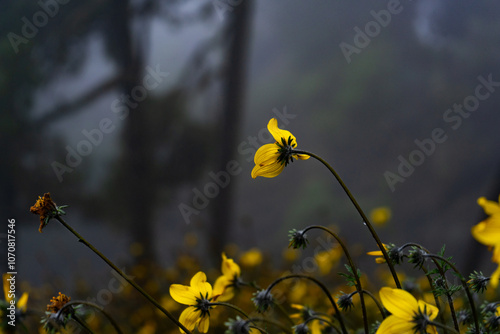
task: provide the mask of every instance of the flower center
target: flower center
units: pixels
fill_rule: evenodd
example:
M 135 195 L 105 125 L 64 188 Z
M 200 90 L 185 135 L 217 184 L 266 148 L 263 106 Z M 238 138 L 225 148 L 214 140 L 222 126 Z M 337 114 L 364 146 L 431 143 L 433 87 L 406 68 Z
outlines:
M 281 139 L 281 143 L 277 142 L 276 141 L 276 145 L 279 147 L 278 150 L 279 155 L 277 161 L 278 162 L 287 166 L 289 162 L 293 162 L 293 150 L 296 145 L 293 141 L 292 137 L 290 135 L 287 141 L 283 136 Z
M 210 316 L 210 309 L 212 308 L 210 300 L 208 298 L 208 292 L 204 297 L 200 292 L 200 298 L 197 298 L 197 302 L 196 309 L 201 311 L 201 315 L 202 317 L 206 315 Z

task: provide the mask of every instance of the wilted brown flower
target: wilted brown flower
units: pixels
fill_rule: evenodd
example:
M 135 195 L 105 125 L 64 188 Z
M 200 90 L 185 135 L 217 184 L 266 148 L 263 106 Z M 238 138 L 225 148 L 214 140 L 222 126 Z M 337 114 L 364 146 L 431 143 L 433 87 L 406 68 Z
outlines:
M 30 208 L 30 212 L 40 215 L 40 223 L 39 232 L 42 233 L 42 229 L 47 224 L 48 220 L 55 211 L 56 213 L 56 204 L 52 200 L 49 193 L 44 193 L 43 197 L 39 197 L 35 204 Z

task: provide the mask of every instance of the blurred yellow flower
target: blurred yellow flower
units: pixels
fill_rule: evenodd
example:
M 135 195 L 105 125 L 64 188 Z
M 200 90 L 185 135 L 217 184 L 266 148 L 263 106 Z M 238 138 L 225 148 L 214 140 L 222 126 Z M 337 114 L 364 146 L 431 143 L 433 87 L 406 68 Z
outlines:
M 241 272 L 239 265 L 235 263 L 233 259 L 228 259 L 224 252 L 222 255 L 222 263 L 221 267 L 222 275 L 218 277 L 214 284 L 214 296 L 219 296 L 216 298 L 220 301 L 227 301 L 233 298 L 235 294 L 235 290 L 238 284 L 238 280 L 240 276 Z
M 319 268 L 321 275 L 325 275 L 329 273 L 333 267 L 337 264 L 342 255 L 342 250 L 340 246 L 328 250 L 319 252 L 314 257 L 317 264 Z
M 252 178 L 255 178 L 259 176 L 270 178 L 278 176 L 289 162 L 293 162 L 293 158 L 304 160 L 309 159 L 310 156 L 303 154 L 294 154 L 293 150 L 297 145 L 296 139 L 289 131 L 279 129 L 277 120 L 273 117 L 269 122 L 267 127 L 275 140 L 275 143 L 271 144 L 265 144 L 258 149 L 254 157 L 255 166 L 251 173 Z
M 6 273 L 2 275 L 3 283 L 3 287 L 5 300 L 9 305 L 14 298 L 14 293 L 11 293 L 10 284 L 11 286 L 9 279 L 11 279 L 11 275 Z M 22 313 L 26 313 L 27 309 L 28 293 L 24 292 L 21 296 L 17 301 L 16 306 L 17 310 L 21 312 Z
M 388 207 L 382 206 L 383 207 L 378 207 L 374 209 L 370 212 L 370 220 L 374 225 L 378 226 L 382 226 L 384 225 L 390 220 L 391 216 L 391 211 Z
M 200 333 L 207 333 L 209 326 L 210 309 L 214 307 L 210 304 L 214 299 L 212 295 L 212 286 L 207 281 L 206 274 L 200 271 L 192 277 L 189 286 L 178 284 L 172 284 L 169 289 L 171 297 L 177 302 L 189 306 L 181 314 L 178 321 L 190 331 L 197 327 Z M 186 333 L 181 329 L 179 330 L 183 333 Z
M 490 278 L 490 283 L 493 288 L 497 288 L 500 277 L 500 207 L 499 203 L 487 200 L 483 197 L 480 197 L 477 202 L 484 209 L 485 213 L 489 215 L 487 219 L 472 227 L 471 232 L 472 236 L 479 242 L 492 248 L 493 255 L 491 261 L 499 265 Z M 500 196 L 499 201 L 500 203 Z
M 262 263 L 263 259 L 263 257 L 261 251 L 257 248 L 252 248 L 241 255 L 240 260 L 240 262 L 243 266 L 250 267 L 256 266 Z
M 412 334 L 417 332 L 422 333 L 428 333 L 437 334 L 436 326 L 428 326 L 428 322 L 434 320 L 437 316 L 439 311 L 438 308 L 421 300 L 417 300 L 407 291 L 400 289 L 395 289 L 387 287 L 383 287 L 380 291 L 380 298 L 384 307 L 392 314 L 384 319 L 375 334 Z

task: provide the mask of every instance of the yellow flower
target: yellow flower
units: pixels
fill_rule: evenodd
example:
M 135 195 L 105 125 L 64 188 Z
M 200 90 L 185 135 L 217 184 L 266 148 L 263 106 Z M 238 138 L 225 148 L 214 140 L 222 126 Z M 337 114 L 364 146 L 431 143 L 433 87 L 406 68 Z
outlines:
M 418 300 L 405 290 L 383 287 L 380 291 L 380 298 L 384 307 L 392 314 L 383 320 L 376 333 L 377 334 L 412 334 L 417 332 L 437 334 L 436 326 L 428 326 L 428 322 L 434 320 L 437 316 L 439 311 L 437 307 L 422 300 Z
M 71 301 L 71 297 L 66 296 L 66 295 L 59 292 L 58 296 L 57 297 L 53 297 L 50 301 L 51 304 L 47 305 L 47 311 L 49 311 L 52 313 L 56 313 L 64 307 L 67 303 Z
M 391 210 L 387 207 L 383 206 L 385 207 L 378 207 L 374 209 L 370 212 L 370 220 L 374 225 L 381 226 L 385 225 L 390 219 L 391 217 Z
M 222 254 L 222 264 L 221 266 L 222 276 L 218 277 L 214 285 L 214 296 L 220 296 L 217 297 L 218 301 L 227 301 L 233 298 L 235 293 L 235 289 L 239 283 L 239 279 L 241 272 L 239 265 L 235 263 L 233 259 L 228 259 L 224 252 Z
M 377 264 L 383 263 L 387 262 L 386 261 L 381 250 L 377 251 L 375 251 L 367 252 L 367 255 L 374 256 L 378 256 L 375 260 Z M 383 244 L 384 247 L 387 252 L 389 250 L 386 244 Z
M 43 197 L 39 197 L 35 204 L 30 208 L 30 212 L 39 215 L 40 221 L 39 232 L 42 233 L 42 229 L 45 227 L 48 222 L 48 220 L 56 209 L 56 204 L 52 200 L 49 193 L 45 193 Z
M 318 252 L 314 257 L 317 264 L 319 268 L 321 275 L 325 275 L 329 273 L 333 267 L 333 266 L 338 264 L 338 262 L 342 255 L 342 251 L 341 247 L 336 247 L 329 250 Z
M 471 229 L 471 233 L 475 239 L 479 242 L 492 248 L 493 249 L 492 262 L 493 262 L 499 265 L 490 278 L 491 287 L 496 288 L 498 285 L 500 277 L 500 204 L 495 202 L 490 201 L 483 197 L 480 197 L 477 202 L 484 210 L 486 214 L 490 215 L 487 219 L 472 227 Z M 500 203 L 500 196 L 499 201 Z
M 210 304 L 214 300 L 213 295 L 212 286 L 206 281 L 207 279 L 206 274 L 200 271 L 192 277 L 189 286 L 178 284 L 172 284 L 169 291 L 172 298 L 179 303 L 190 306 L 181 313 L 178 321 L 185 326 L 190 332 L 197 326 L 199 333 L 207 333 L 209 326 L 210 309 L 214 307 Z M 183 333 L 186 333 L 181 329 L 179 330 Z
M 2 275 L 3 283 L 3 287 L 5 300 L 7 304 L 11 304 L 11 302 L 14 298 L 15 296 L 10 291 L 10 285 L 11 285 L 9 280 L 12 276 L 6 273 Z M 21 314 L 26 313 L 27 309 L 28 293 L 24 292 L 21 296 L 17 301 L 16 306 L 17 310 L 21 312 Z
M 257 151 L 254 158 L 255 166 L 251 173 L 252 178 L 259 176 L 270 178 L 278 176 L 289 162 L 293 162 L 293 158 L 304 160 L 309 159 L 310 156 L 303 154 L 294 154 L 293 151 L 297 145 L 296 139 L 289 131 L 280 129 L 278 127 L 277 119 L 273 118 L 268 122 L 268 130 L 272 135 L 276 142 L 272 144 L 266 144 L 260 147 Z

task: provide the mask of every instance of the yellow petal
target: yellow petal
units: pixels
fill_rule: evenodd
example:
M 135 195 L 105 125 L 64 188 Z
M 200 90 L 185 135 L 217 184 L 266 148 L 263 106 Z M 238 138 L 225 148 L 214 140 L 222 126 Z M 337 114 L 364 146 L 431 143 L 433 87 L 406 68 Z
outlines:
M 294 157 L 299 159 L 300 160 L 306 160 L 310 158 L 310 156 L 306 154 L 293 154 Z
M 404 290 L 400 289 L 396 289 L 384 287 L 380 291 L 380 297 L 383 304 L 386 309 L 395 316 L 399 318 L 411 321 L 414 315 L 418 310 L 418 304 L 416 299 L 408 292 Z
M 221 272 L 222 270 L 223 275 L 230 277 L 230 278 L 239 277 L 241 272 L 240 269 L 239 265 L 235 263 L 233 259 L 230 259 L 226 257 L 225 253 L 222 253 L 222 257 L 223 259 L 221 267 Z
M 496 270 L 494 272 L 490 277 L 490 283 L 492 287 L 492 288 L 496 289 L 498 286 L 499 281 L 500 277 L 500 266 L 498 266 Z
M 371 251 L 366 253 L 368 254 L 366 255 L 375 256 L 383 256 L 383 255 L 382 251 Z
M 484 209 L 485 213 L 489 215 L 500 214 L 500 204 L 493 201 L 488 200 L 484 197 L 480 197 L 477 201 L 478 204 Z M 499 203 L 500 201 L 500 195 L 499 197 Z
M 200 321 L 198 324 L 198 331 L 201 333 L 207 333 L 209 328 L 209 316 L 205 315 Z
M 205 273 L 200 271 L 196 274 L 193 277 L 190 282 L 191 287 L 196 297 L 201 297 L 206 299 L 210 299 L 212 296 L 212 288 L 210 284 L 211 283 L 206 282 L 207 278 Z
M 401 319 L 394 315 L 390 315 L 389 317 L 385 318 L 377 330 L 376 334 L 414 334 L 413 328 L 414 324 L 409 321 Z
M 201 311 L 197 310 L 194 306 L 189 306 L 191 307 L 186 308 L 181 314 L 179 318 L 179 322 L 186 327 L 189 331 L 193 331 L 197 322 L 198 322 L 201 315 Z M 180 329 L 181 333 L 186 333 L 181 329 Z
M 186 305 L 196 305 L 196 298 L 200 296 L 195 295 L 191 287 L 179 284 L 172 284 L 170 287 L 169 291 L 172 298 L 177 302 Z
M 252 178 L 256 178 L 256 177 L 260 176 L 268 178 L 272 178 L 278 176 L 283 170 L 285 166 L 285 165 L 276 161 L 276 162 L 273 163 L 269 165 L 259 166 L 261 165 L 256 165 L 253 169 L 251 174 Z
M 421 311 L 426 313 L 432 321 L 433 320 L 438 316 L 439 310 L 437 307 L 422 300 L 419 300 L 418 302 L 418 306 Z
M 487 220 L 483 221 L 476 225 L 471 228 L 471 233 L 474 238 L 482 244 L 492 246 L 500 242 L 500 219 L 496 219 L 488 218 Z
M 276 142 L 282 144 L 282 139 L 283 137 L 288 144 L 288 140 L 291 136 L 292 142 L 291 146 L 295 148 L 297 144 L 296 139 L 289 131 L 280 129 L 278 127 L 278 123 L 276 118 L 272 118 L 269 122 L 268 125 L 268 129 L 269 131 L 272 135 Z
M 223 275 L 219 277 L 218 277 L 214 285 L 213 293 L 214 299 L 215 297 L 217 301 L 227 301 L 233 298 L 235 293 L 234 289 L 231 285 L 232 283 L 232 279 L 231 279 L 227 276 Z
M 267 165 L 277 161 L 277 160 L 279 156 L 279 152 L 278 151 L 279 147 L 274 143 L 275 144 L 266 144 L 260 147 L 256 152 L 254 158 L 254 163 L 257 165 L 263 165 L 263 164 Z

